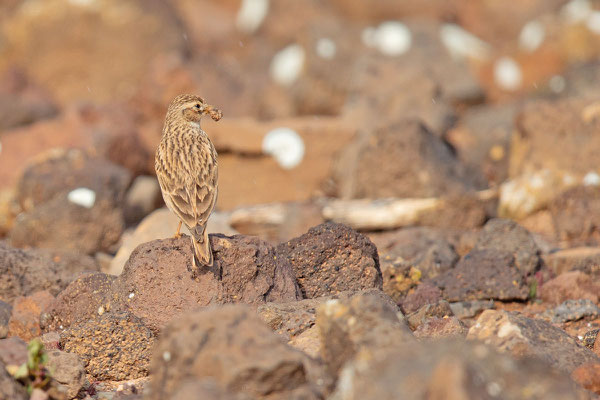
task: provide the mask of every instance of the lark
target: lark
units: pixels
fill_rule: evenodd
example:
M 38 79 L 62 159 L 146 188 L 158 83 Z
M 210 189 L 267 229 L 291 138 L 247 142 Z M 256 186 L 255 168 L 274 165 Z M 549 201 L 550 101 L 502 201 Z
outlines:
M 214 261 L 206 227 L 208 220 L 217 200 L 218 184 L 218 169 L 216 149 L 206 133 L 201 128 L 200 121 L 206 113 L 216 122 L 222 118 L 221 111 L 205 102 L 200 96 L 185 94 L 176 97 L 168 107 L 160 143 L 155 156 L 155 169 L 164 200 L 167 206 L 180 220 L 175 237 L 181 237 L 180 230 L 183 222 L 191 233 L 194 252 L 193 262 L 195 266 L 210 266 Z

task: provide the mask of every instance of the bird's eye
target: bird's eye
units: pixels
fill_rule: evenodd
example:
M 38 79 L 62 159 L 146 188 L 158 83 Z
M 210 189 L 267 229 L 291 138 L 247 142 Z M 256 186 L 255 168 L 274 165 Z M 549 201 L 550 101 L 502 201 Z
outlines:
M 195 107 L 196 109 L 200 109 L 201 108 L 200 104 L 196 104 Z

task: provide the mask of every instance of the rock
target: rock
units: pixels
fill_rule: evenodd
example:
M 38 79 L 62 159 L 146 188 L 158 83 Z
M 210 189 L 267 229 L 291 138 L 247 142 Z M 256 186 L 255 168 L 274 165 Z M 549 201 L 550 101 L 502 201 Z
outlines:
M 8 326 L 11 314 L 12 314 L 12 306 L 5 302 L 0 300 L 0 339 L 6 338 L 8 334 Z
M 207 378 L 212 378 L 222 390 L 235 393 L 242 393 L 252 397 L 270 397 L 285 398 L 301 391 L 306 399 L 322 398 L 329 380 L 317 364 L 302 353 L 287 346 L 246 306 L 238 305 L 227 305 L 220 307 L 211 307 L 185 315 L 172 323 L 163 331 L 152 358 L 151 390 L 149 399 L 161 399 L 170 398 L 180 389 L 180 385 L 189 380 L 200 381 Z M 321 384 L 317 383 L 317 379 L 321 379 Z
M 383 271 L 391 260 L 395 260 L 399 257 L 421 271 L 423 278 L 428 278 L 436 276 L 455 266 L 459 258 L 453 246 L 440 231 L 425 227 L 415 227 L 402 229 L 380 241 L 380 243 L 376 243 L 380 258 L 381 267 Z
M 47 352 L 48 359 L 46 366 L 52 373 L 52 379 L 53 383 L 49 393 L 53 398 L 59 398 L 70 399 L 75 398 L 84 385 L 85 381 L 85 372 L 84 367 L 78 355 L 57 350 Z
M 126 224 L 133 224 L 138 222 L 157 208 L 161 201 L 162 197 L 160 187 L 156 178 L 152 176 L 138 176 L 133 181 L 129 189 L 126 194 L 124 202 L 124 216 Z
M 213 304 L 221 304 L 231 302 L 241 302 L 258 305 L 267 301 L 275 301 L 280 302 L 300 299 L 301 295 L 296 285 L 292 269 L 288 261 L 278 256 L 272 246 L 255 237 L 237 236 L 230 237 L 220 236 L 210 236 L 215 262 L 211 270 L 200 271 L 192 266 L 192 250 L 189 236 L 178 239 L 157 240 L 140 245 L 132 254 L 123 271 L 113 285 L 112 299 L 115 308 L 125 309 L 137 316 L 149 327 L 157 332 L 167 324 L 173 317 L 198 307 Z
M 480 234 L 474 250 L 494 250 L 511 253 L 514 257 L 516 266 L 523 276 L 531 275 L 536 271 L 539 266 L 540 260 L 539 255 L 540 251 L 532 236 L 527 230 L 511 220 L 499 219 L 491 219 L 484 227 Z
M 468 331 L 468 329 L 462 321 L 458 318 L 453 316 L 447 317 L 432 317 L 425 319 L 423 323 L 418 326 L 414 332 L 415 337 L 422 339 L 427 338 L 435 339 L 446 338 L 466 338 Z
M 55 331 L 51 331 L 53 332 L 48 332 L 43 334 L 41 337 L 42 344 L 44 345 L 44 349 L 47 351 L 54 350 L 60 350 L 60 334 Z
M 104 313 L 96 317 L 73 325 L 61 333 L 61 345 L 64 351 L 77 354 L 83 361 L 87 373 L 91 375 L 98 380 L 123 380 L 139 378 L 147 375 L 151 349 L 155 339 L 154 334 L 139 318 L 127 313 Z
M 0 360 L 0 399 L 13 400 L 30 400 L 30 399 L 25 388 L 14 380 L 10 374 L 6 371 L 4 362 Z
M 50 395 L 45 391 L 39 388 L 34 388 L 29 399 L 30 400 L 50 400 Z M 57 398 L 61 398 L 63 397 L 59 397 Z
M 570 243 L 571 245 L 589 245 L 598 246 L 600 243 L 600 217 L 597 216 L 600 211 L 600 188 L 592 186 L 580 186 L 564 192 L 553 201 L 548 207 L 552 216 L 558 240 Z
M 475 301 L 467 301 L 450 303 L 450 307 L 455 315 L 459 318 L 471 318 L 476 316 L 484 310 L 492 309 L 496 308 L 493 300 L 485 301 L 487 300 L 477 300 Z
M 563 273 L 574 270 L 579 270 L 586 273 L 591 274 L 594 272 L 595 266 L 600 264 L 600 247 L 576 247 L 562 250 L 559 250 L 543 256 L 544 264 L 548 266 L 556 275 L 560 275 Z
M 379 290 L 372 289 L 367 291 L 360 292 L 347 299 L 339 300 L 329 300 L 318 308 L 316 322 L 321 337 L 322 347 L 322 357 L 332 374 L 336 375 L 344 364 L 368 349 L 377 349 L 383 351 L 387 348 L 401 343 L 413 341 L 413 336 L 399 309 L 389 297 Z
M 102 273 L 90 273 L 82 276 L 72 282 L 62 291 L 58 295 L 50 304 L 46 312 L 41 318 L 41 327 L 46 332 L 57 331 L 61 331 L 69 327 L 74 324 L 82 323 L 89 319 L 93 319 L 98 315 L 100 310 L 109 311 L 110 307 L 109 305 L 110 289 L 116 277 Z
M 0 340 L 0 361 L 6 366 L 16 366 L 18 367 L 27 362 L 28 356 L 27 343 L 21 339 L 17 337 L 9 337 L 9 338 Z
M 299 237 L 280 244 L 277 248 L 277 258 L 287 260 L 291 263 L 304 298 L 312 298 L 334 294 L 350 290 L 358 290 L 372 288 L 382 288 L 382 277 L 376 248 L 368 238 L 344 225 L 333 223 L 325 223 L 312 228 L 305 234 Z
M 567 300 L 551 310 L 548 310 L 542 315 L 551 320 L 551 322 L 560 324 L 571 321 L 576 321 L 583 318 L 591 317 L 594 319 L 600 316 L 600 308 L 593 303 L 588 299 L 583 299 L 579 300 Z
M 19 247 L 31 246 L 44 248 L 73 250 L 89 254 L 108 249 L 117 242 L 123 230 L 124 225 L 121 207 L 125 191 L 130 181 L 131 177 L 128 171 L 107 161 L 91 157 L 78 150 L 54 150 L 45 155 L 26 169 L 18 185 L 17 197 L 25 212 L 20 214 L 10 234 L 12 244 Z M 42 228 L 47 226 L 56 227 L 51 232 Z
M 587 299 L 597 304 L 599 300 L 598 294 L 600 293 L 600 285 L 591 280 L 590 276 L 580 271 L 571 271 L 562 274 L 547 282 L 538 289 L 538 296 L 545 301 L 554 304 L 559 304 L 567 300 Z
M 320 298 L 308 299 L 283 303 L 268 303 L 258 306 L 257 311 L 260 318 L 274 331 L 288 340 L 300 335 L 304 332 L 310 329 L 315 325 L 317 308 L 323 303 L 331 298 L 328 297 Z
M 250 400 L 253 398 L 242 393 L 235 393 L 225 389 L 212 379 L 205 379 L 199 380 L 189 379 L 184 381 L 170 398 L 170 399 L 175 400 Z
M 415 290 L 411 292 L 402 300 L 401 305 L 403 312 L 407 313 L 407 314 L 415 312 L 419 309 L 427 305 L 438 304 L 442 297 L 442 292 L 438 287 L 426 282 L 425 282 L 418 285 Z
M 409 120 L 375 130 L 370 136 L 352 144 L 341 153 L 334 178 L 338 186 L 337 195 L 343 198 L 436 197 L 443 195 L 460 194 L 478 187 L 472 181 L 448 144 L 443 141 L 417 121 Z
M 315 325 L 290 340 L 288 344 L 294 348 L 301 351 L 314 359 L 319 359 L 322 352 L 322 346 L 318 329 Z
M 414 289 L 416 293 L 421 282 L 421 271 L 410 264 L 399 258 L 391 262 L 386 259 L 385 267 L 382 271 L 383 285 L 383 291 L 389 296 L 398 304 L 402 304 L 406 296 Z M 427 298 L 432 298 L 436 296 L 436 292 L 430 292 L 424 287 L 422 290 Z M 417 297 L 416 301 L 421 301 Z M 419 297 L 419 294 L 414 295 Z
M 600 394 L 600 363 L 588 363 L 581 366 L 574 370 L 571 375 L 572 379 L 584 388 L 596 394 Z
M 450 302 L 491 299 L 500 300 L 526 300 L 529 296 L 529 289 L 521 273 L 517 268 L 512 254 L 504 251 L 490 250 L 474 250 L 461 259 L 455 268 L 429 281 L 443 291 L 443 298 Z
M 41 335 L 40 320 L 40 315 L 47 309 L 55 298 L 47 291 L 34 292 L 31 296 L 23 297 L 19 297 L 14 300 L 12 314 L 9 323 L 9 335 L 18 337 L 28 342 L 34 338 Z
M 414 399 L 432 398 L 439 399 L 481 399 L 485 398 L 522 399 L 524 393 L 535 390 L 535 396 L 546 399 L 583 399 L 587 396 L 571 380 L 568 375 L 562 373 L 535 359 L 516 360 L 485 345 L 476 343 L 472 344 L 454 340 L 455 341 L 434 341 L 420 344 L 409 343 L 387 352 L 377 354 L 373 357 L 355 361 L 347 365 L 342 372 L 335 391 L 330 398 L 334 400 L 383 399 L 403 398 Z M 532 390 L 532 382 L 536 383 Z
M 39 249 L 40 254 L 41 253 L 47 254 L 53 261 L 59 265 L 61 271 L 68 275 L 70 277 L 70 281 L 85 273 L 92 273 L 100 270 L 100 263 L 93 257 L 81 253 L 77 251 L 73 251 L 56 249 Z
M 448 302 L 444 300 L 437 301 L 439 302 L 424 305 L 417 310 L 406 315 L 406 319 L 411 329 L 415 330 L 428 319 L 434 317 L 438 318 L 442 318 L 454 315 L 450 306 Z
M 535 356 L 545 361 L 554 367 L 565 372 L 570 373 L 579 366 L 587 362 L 600 362 L 600 358 L 590 350 L 578 344 L 576 340 L 560 329 L 543 320 L 527 318 L 521 315 L 504 311 L 486 310 L 478 318 L 476 324 L 471 327 L 468 334 L 468 340 L 479 340 L 487 344 L 491 344 L 501 351 L 506 352 L 515 357 L 526 357 Z
M 28 295 L 37 291 L 48 290 L 52 295 L 56 295 L 58 292 L 66 287 L 72 278 L 62 270 L 61 265 L 54 262 L 47 254 L 33 250 L 23 250 L 14 248 L 10 246 L 4 241 L 0 241 L 0 299 L 11 304 L 16 297 Z
M 170 211 L 166 208 L 161 208 L 153 212 L 142 220 L 138 225 L 132 234 L 125 233 L 122 238 L 122 243 L 117 253 L 110 263 L 109 273 L 115 275 L 120 275 L 125 264 L 136 247 L 143 243 L 158 239 L 164 239 L 173 237 L 177 229 L 179 219 Z M 226 216 L 217 211 L 212 213 L 207 226 L 208 233 L 220 233 L 228 235 L 233 235 L 238 233 L 232 228 L 225 222 Z M 186 227 L 182 225 L 181 232 L 189 235 L 189 233 Z
M 24 72 L 18 69 L 9 69 L 0 79 L 0 122 L 0 132 L 5 130 L 55 116 L 58 112 L 57 107 L 44 90 L 34 83 L 29 80 Z
M 109 2 L 100 7 L 78 4 L 64 3 L 60 0 L 41 2 L 33 4 L 35 12 L 21 3 L 3 24 L 2 34 L 7 38 L 3 46 L 1 67 L 7 63 L 23 64 L 28 66 L 28 71 L 38 81 L 46 85 L 58 100 L 64 103 L 80 100 L 103 102 L 116 98 L 126 98 L 131 96 L 144 75 L 151 60 L 161 53 L 183 54 L 186 48 L 186 36 L 170 4 L 157 1 L 151 3 L 136 1 L 130 2 L 125 13 L 120 2 Z M 112 59 L 125 60 L 117 66 L 107 62 Z M 140 34 L 133 36 L 128 34 L 130 27 Z M 94 44 L 106 40 L 106 45 L 98 47 Z M 82 48 L 91 50 L 79 55 Z M 64 79 L 76 75 L 78 79 Z

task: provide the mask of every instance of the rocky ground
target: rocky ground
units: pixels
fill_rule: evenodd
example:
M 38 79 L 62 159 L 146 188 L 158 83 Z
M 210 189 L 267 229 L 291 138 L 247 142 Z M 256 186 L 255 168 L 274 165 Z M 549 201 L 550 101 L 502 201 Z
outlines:
M 10 0 L 0 3 L 0 399 L 149 399 L 600 399 L 600 144 L 600 3 L 584 0 L 531 0 L 508 6 L 502 1 L 293 0 Z M 176 94 L 197 93 L 225 112 L 222 122 L 202 121 L 219 153 L 219 200 L 208 227 L 215 261 L 211 268 L 194 268 L 189 237 L 173 238 L 178 220 L 164 207 L 152 164 L 167 104 Z

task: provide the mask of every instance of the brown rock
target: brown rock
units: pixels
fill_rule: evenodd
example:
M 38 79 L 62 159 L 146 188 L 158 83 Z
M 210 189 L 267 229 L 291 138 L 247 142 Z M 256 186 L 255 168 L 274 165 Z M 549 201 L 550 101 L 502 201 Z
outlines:
M 92 273 L 81 276 L 72 282 L 62 291 L 58 295 L 49 306 L 46 312 L 41 319 L 41 324 L 42 328 L 45 332 L 56 331 L 61 331 L 69 327 L 74 324 L 81 323 L 98 315 L 100 310 L 108 311 L 111 286 L 116 277 L 102 273 Z
M 16 69 L 9 69 L 0 79 L 0 132 L 17 126 L 29 124 L 35 121 L 52 117 L 56 115 L 58 111 L 56 106 L 45 91 L 34 83 L 29 80 L 23 71 Z
M 527 357 L 534 356 L 540 358 L 559 370 L 570 373 L 579 366 L 587 362 L 600 362 L 600 358 L 590 350 L 578 344 L 576 340 L 560 329 L 543 320 L 527 318 L 521 315 L 504 311 L 486 310 L 480 315 L 475 325 L 470 328 L 467 339 L 479 340 L 497 347 L 500 351 L 507 352 L 516 357 Z
M 14 380 L 10 374 L 6 371 L 4 362 L 0 360 L 0 399 L 13 400 L 28 400 L 30 399 L 25 388 Z
M 467 300 L 495 299 L 500 300 L 526 300 L 529 296 L 529 289 L 521 273 L 516 267 L 514 258 L 511 253 L 494 250 L 474 250 L 461 259 L 455 268 L 429 281 L 440 288 L 443 293 L 443 298 L 451 302 Z
M 75 398 L 85 383 L 85 372 L 83 364 L 78 355 L 64 352 L 59 350 L 47 351 L 48 360 L 46 366 L 51 371 L 52 381 L 52 385 L 49 391 L 53 398 L 61 399 L 59 398 L 70 399 Z
M 277 257 L 273 247 L 255 237 L 235 236 L 231 237 L 219 236 L 210 236 L 215 262 L 211 270 L 199 271 L 192 266 L 192 252 L 190 240 L 188 236 L 177 239 L 157 240 L 140 245 L 132 254 L 122 273 L 114 284 L 111 301 L 117 306 L 128 310 L 157 332 L 175 316 L 201 306 L 231 302 L 242 302 L 250 304 L 258 304 L 268 301 L 288 301 L 300 299 L 300 295 L 289 263 L 284 259 Z
M 402 300 L 401 305 L 403 312 L 408 313 L 406 314 L 412 313 L 427 305 L 436 304 L 442 299 L 442 291 L 436 286 L 428 282 L 423 282 L 417 286 L 415 290 L 411 292 Z
M 312 298 L 339 293 L 343 291 L 373 288 L 382 288 L 382 277 L 376 248 L 368 238 L 344 225 L 333 223 L 325 223 L 312 228 L 304 235 L 281 244 L 277 248 L 277 259 L 282 258 L 289 261 L 292 266 L 304 298 Z
M 474 250 L 494 250 L 511 253 L 514 257 L 516 266 L 523 276 L 527 276 L 533 274 L 539 266 L 540 260 L 539 255 L 540 251 L 531 234 L 524 228 L 513 221 L 504 219 L 491 219 L 484 227 L 480 234 L 476 244 Z
M 434 317 L 438 318 L 442 318 L 454 315 L 449 303 L 444 300 L 440 300 L 436 302 L 424 305 L 417 310 L 405 316 L 411 329 L 415 330 L 416 329 L 430 318 Z
M 260 318 L 274 331 L 288 340 L 300 335 L 304 332 L 312 328 L 315 324 L 317 308 L 326 301 L 330 299 L 329 297 L 322 297 L 324 298 L 308 299 L 283 303 L 268 303 L 258 306 L 257 311 Z
M 446 338 L 466 338 L 469 329 L 466 326 L 461 320 L 454 316 L 441 318 L 439 317 L 434 317 L 428 318 L 421 324 L 417 328 L 414 332 L 415 337 L 422 339 L 427 338 L 435 339 Z
M 320 333 L 322 345 L 322 357 L 332 374 L 336 375 L 345 363 L 367 349 L 377 349 L 383 351 L 387 348 L 392 347 L 401 343 L 413 341 L 414 337 L 396 304 L 389 297 L 379 290 L 372 289 L 365 291 L 359 292 L 351 297 L 344 299 L 328 301 L 318 308 L 317 315 L 317 326 Z
M 124 380 L 142 377 L 147 375 L 151 349 L 155 340 L 152 331 L 145 326 L 141 320 L 128 313 L 105 313 L 94 318 L 72 325 L 61 334 L 61 346 L 66 352 L 75 353 L 83 360 L 86 372 L 98 380 Z
M 335 179 L 338 184 L 338 196 L 348 198 L 416 197 L 433 197 L 452 194 L 460 194 L 477 187 L 470 180 L 465 170 L 448 145 L 417 121 L 409 120 L 378 129 L 369 137 L 349 146 L 341 155 Z
M 52 331 L 53 332 L 48 332 L 43 334 L 41 337 L 42 344 L 44 345 L 44 349 L 47 351 L 56 350 L 60 350 L 60 335 L 58 332 Z
M 11 314 L 12 314 L 12 306 L 5 302 L 0 300 L 0 339 L 6 338 L 8 334 L 8 326 Z
M 583 365 L 582 365 L 574 370 L 571 375 L 572 379 L 586 389 L 597 394 L 600 394 L 600 363 L 588 363 Z
M 27 343 L 21 339 L 17 337 L 12 337 L 0 340 L 0 361 L 6 366 L 20 366 L 27 362 L 28 358 Z
M 400 257 L 392 261 L 387 259 L 382 270 L 383 285 L 383 291 L 394 300 L 397 304 L 401 304 L 406 296 L 414 289 L 418 287 L 421 283 L 422 272 Z M 435 296 L 434 292 L 427 295 Z
M 558 240 L 569 243 L 572 245 L 592 245 L 596 246 L 600 244 L 600 217 L 598 216 L 600 212 L 600 188 L 596 187 L 587 187 L 581 186 L 566 191 L 556 198 L 549 206 Z
M 316 363 L 303 354 L 285 345 L 248 307 L 240 305 L 228 305 L 220 307 L 213 307 L 190 313 L 169 325 L 163 332 L 154 352 L 152 363 L 152 375 L 150 399 L 160 399 L 169 398 L 177 392 L 185 381 L 192 379 L 199 381 L 211 377 L 216 383 L 227 392 L 242 393 L 254 397 L 284 398 L 300 391 L 308 399 L 317 399 L 324 395 L 325 383 L 317 384 L 316 379 L 329 380 Z
M 60 264 L 56 263 L 45 253 L 34 250 L 22 250 L 11 247 L 6 242 L 0 241 L 0 299 L 1 299 L 11 304 L 16 297 L 28 295 L 37 291 L 48 290 L 52 295 L 56 295 L 59 291 L 66 287 L 73 277 L 63 271 Z
M 574 299 L 588 299 L 595 303 L 599 302 L 600 285 L 592 281 L 590 276 L 580 271 L 571 271 L 562 274 L 547 282 L 539 288 L 538 296 L 542 299 L 553 304 L 559 304 L 567 300 Z
M 544 262 L 556 275 L 560 275 L 563 273 L 574 270 L 579 270 L 586 273 L 591 274 L 595 272 L 596 266 L 600 265 L 600 247 L 575 247 L 550 253 L 543 256 Z
M 493 348 L 477 343 L 472 344 L 454 340 L 443 340 L 423 343 L 409 343 L 387 352 L 375 354 L 370 358 L 363 358 L 347 365 L 342 374 L 332 398 L 353 400 L 364 399 L 391 399 L 398 398 L 421 399 L 425 398 L 438 399 L 476 399 L 499 398 L 515 400 L 521 399 L 531 388 L 532 382 L 536 382 L 535 396 L 546 399 L 558 400 L 562 399 L 583 400 L 588 396 L 570 380 L 568 375 L 551 368 L 545 363 L 535 359 L 515 360 L 507 355 L 496 352 Z
M 191 379 L 184 381 L 170 398 L 172 400 L 251 400 L 253 397 L 240 393 L 235 393 L 225 389 L 212 379 L 201 379 L 200 381 L 193 379 Z
M 12 314 L 9 323 L 9 335 L 18 337 L 28 342 L 32 339 L 41 335 L 40 320 L 40 315 L 47 309 L 55 298 L 47 291 L 39 291 L 29 296 L 16 298 L 13 304 Z

